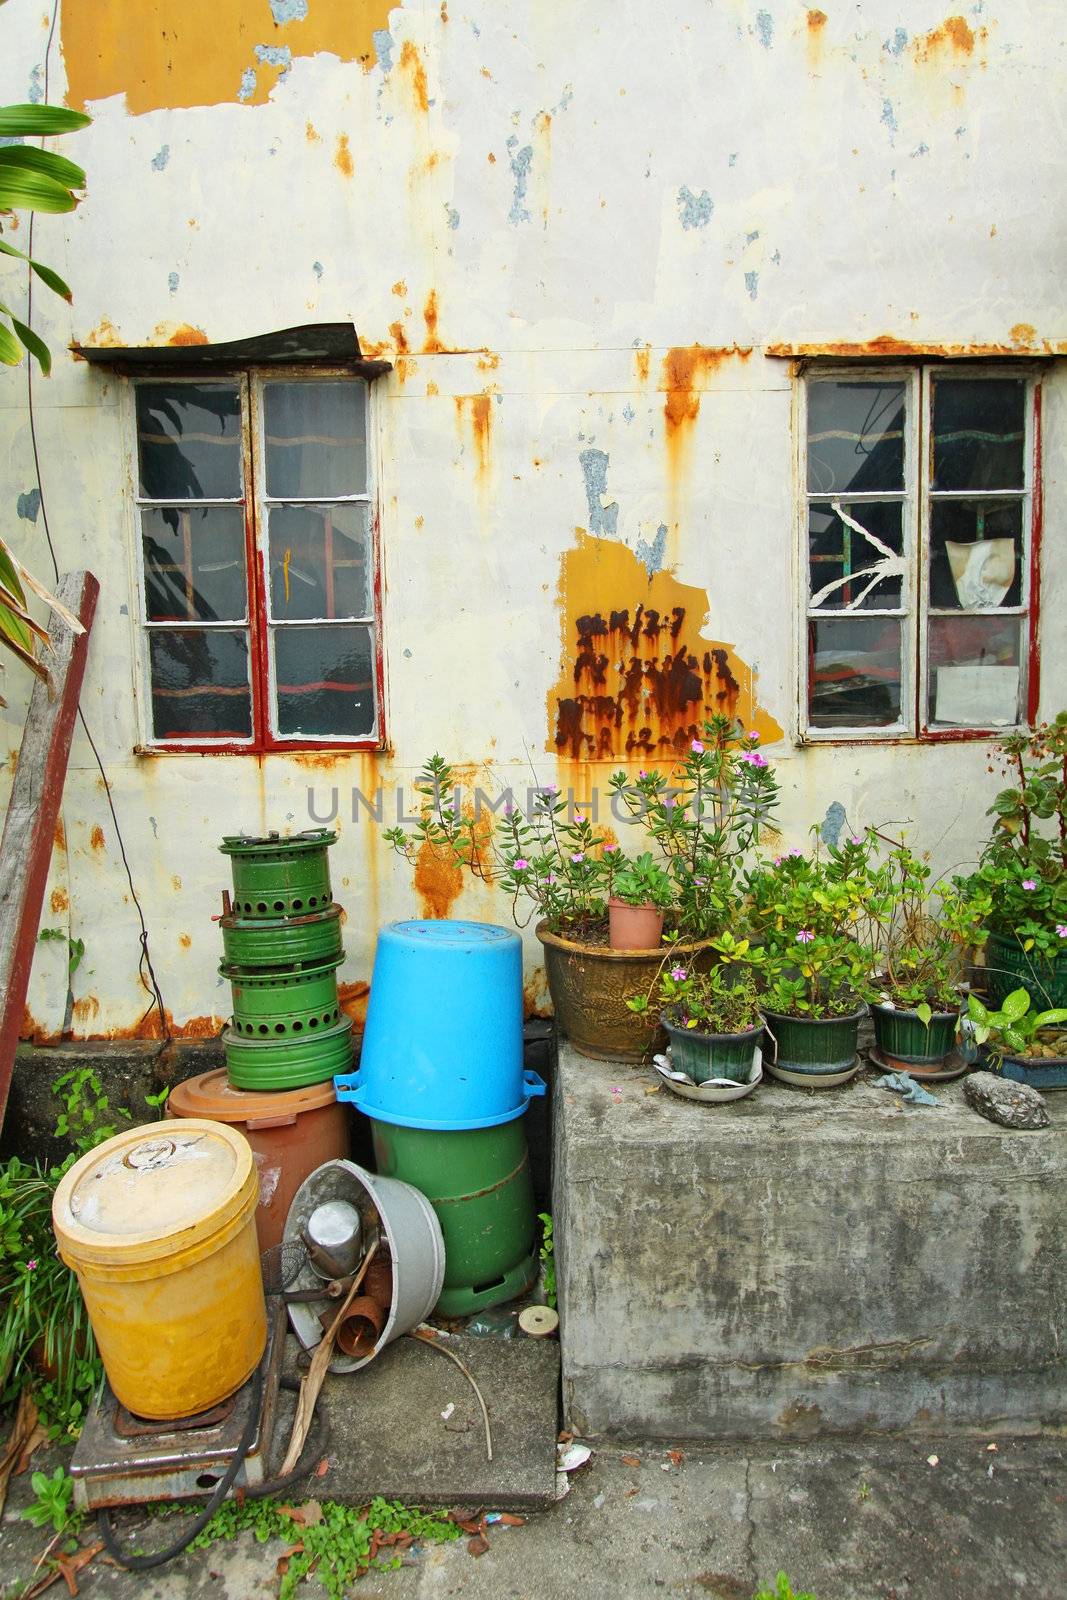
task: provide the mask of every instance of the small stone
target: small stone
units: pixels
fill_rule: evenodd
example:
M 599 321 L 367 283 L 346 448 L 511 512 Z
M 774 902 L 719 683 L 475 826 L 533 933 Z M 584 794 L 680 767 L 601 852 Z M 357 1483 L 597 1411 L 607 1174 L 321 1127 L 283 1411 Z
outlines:
M 964 1082 L 964 1095 L 971 1107 L 982 1116 L 991 1121 L 1007 1128 L 1033 1131 L 1048 1127 L 1050 1120 L 1048 1110 L 1041 1095 L 1032 1087 L 1003 1078 L 993 1073 L 982 1071 L 970 1075 Z

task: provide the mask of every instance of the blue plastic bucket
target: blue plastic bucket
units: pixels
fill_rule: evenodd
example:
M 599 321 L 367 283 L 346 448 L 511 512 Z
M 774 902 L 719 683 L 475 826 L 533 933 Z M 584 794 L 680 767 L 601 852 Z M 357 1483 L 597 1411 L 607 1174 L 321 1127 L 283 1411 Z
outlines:
M 514 931 L 487 923 L 422 919 L 386 925 L 379 934 L 359 1071 L 335 1077 L 336 1093 L 374 1119 L 406 1127 L 455 1131 L 492 1127 L 521 1116 L 532 1096 L 544 1094 L 546 1085 L 537 1074 L 523 1069 L 522 943 Z

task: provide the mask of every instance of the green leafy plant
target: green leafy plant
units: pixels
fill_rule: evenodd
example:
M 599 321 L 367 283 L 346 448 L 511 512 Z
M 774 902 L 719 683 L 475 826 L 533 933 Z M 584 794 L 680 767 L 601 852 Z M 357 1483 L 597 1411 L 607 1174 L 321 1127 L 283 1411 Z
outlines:
M 84 957 L 85 951 L 84 941 L 80 938 L 72 938 L 65 929 L 48 927 L 41 929 L 38 935 L 38 941 L 44 943 L 66 943 L 68 955 L 68 975 L 72 976 L 78 969 Z
M 816 1596 L 810 1592 L 794 1593 L 789 1579 L 785 1571 L 778 1571 L 774 1588 L 763 1587 L 754 1595 L 753 1600 L 817 1600 Z
M 706 970 L 680 965 L 677 956 L 667 955 L 649 994 L 627 999 L 627 1007 L 636 1013 L 645 1014 L 655 1005 L 674 1026 L 706 1033 L 743 1033 L 762 1026 L 760 1011 L 761 1000 L 756 974 L 765 959 L 762 950 L 751 948 L 749 940 L 735 940 L 732 935 L 725 934 L 711 941 L 712 949 L 722 957 L 722 962 Z
M 655 862 L 649 850 L 634 859 L 622 858 L 620 865 L 615 867 L 616 856 L 614 852 L 609 855 L 605 888 L 607 895 L 632 906 L 652 905 L 663 910 L 671 905 L 674 898 L 674 887 L 668 873 Z
M 391 1569 L 401 1565 L 394 1541 L 445 1542 L 458 1538 L 462 1530 L 442 1514 L 435 1515 L 377 1497 L 362 1510 L 328 1501 L 300 1507 L 282 1506 L 272 1499 L 243 1502 L 227 1500 L 190 1546 L 190 1550 L 205 1549 L 218 1542 L 230 1542 L 240 1533 L 250 1529 L 258 1543 L 280 1538 L 293 1548 L 282 1559 L 279 1600 L 290 1600 L 300 1583 L 312 1573 L 332 1600 L 344 1600 L 353 1582 L 371 1569 Z
M 1006 996 L 999 1010 L 991 1010 L 973 993 L 968 998 L 968 1016 L 976 1043 L 990 1046 L 989 1053 L 993 1063 L 999 1066 L 1006 1055 L 1039 1059 L 1043 1057 L 1057 1059 L 1067 1055 L 1067 1036 L 1061 1033 L 1045 1040 L 1039 1036 L 1067 1023 L 1067 1008 L 1051 1008 L 1039 1012 L 1031 1011 L 1031 995 L 1023 988 L 1018 988 Z
M 30 1478 L 35 1498 L 33 1503 L 22 1512 L 22 1518 L 39 1528 L 51 1525 L 56 1534 L 76 1533 L 84 1515 L 73 1506 L 73 1480 L 61 1464 L 49 1475 L 41 1471 L 35 1471 Z
M 547 1304 L 554 1309 L 557 1304 L 557 1289 L 554 1250 L 553 1221 L 550 1213 L 539 1213 L 538 1217 L 542 1224 L 542 1240 L 539 1253 L 543 1268 L 543 1279 Z

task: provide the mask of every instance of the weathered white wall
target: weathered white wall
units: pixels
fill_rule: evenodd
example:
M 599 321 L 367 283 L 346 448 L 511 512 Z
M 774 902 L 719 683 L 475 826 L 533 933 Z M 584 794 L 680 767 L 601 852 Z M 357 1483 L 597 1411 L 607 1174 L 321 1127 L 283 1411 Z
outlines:
M 68 341 L 163 344 L 193 328 L 215 342 L 305 322 L 351 319 L 366 350 L 396 362 L 377 390 L 389 754 L 332 758 L 137 756 L 135 593 L 132 586 L 121 381 L 59 355 L 51 381 L 34 381 L 46 509 L 62 567 L 90 564 L 104 584 L 83 704 L 107 768 L 165 999 L 177 1023 L 225 1015 L 214 914 L 228 867 L 214 847 L 223 831 L 307 825 L 307 788 L 341 790 L 343 835 L 333 858 L 339 897 L 348 908 L 346 981 L 369 978 L 376 925 L 424 903 L 367 821 L 346 821 L 348 793 L 406 781 L 433 748 L 524 787 L 529 773 L 585 787 L 608 772 L 556 763 L 548 703 L 573 647 L 564 564 L 597 529 L 702 598 L 689 631 L 732 646 L 734 666 L 752 670 L 761 714 L 779 725 L 784 831 L 796 840 L 839 799 L 853 821 L 914 819 L 942 865 L 972 857 L 991 789 L 984 744 L 796 748 L 793 371 L 770 347 L 892 340 L 938 348 L 1067 351 L 1063 285 L 1063 33 L 1057 0 L 974 5 L 953 19 L 942 2 L 873 0 L 815 10 L 788 3 L 509 0 L 389 7 L 366 0 L 189 0 L 167 23 L 179 41 L 170 68 L 143 70 L 133 44 L 163 8 L 148 0 L 137 17 L 119 0 L 69 0 L 51 55 L 50 98 L 88 99 L 94 125 L 62 145 L 90 171 L 90 195 L 71 219 L 38 219 L 34 247 L 72 282 L 73 309 L 36 294 L 33 320 L 58 353 Z M 73 751 L 46 925 L 69 925 L 88 951 L 74 982 L 76 1032 L 131 1029 L 148 1003 L 136 980 L 137 928 L 96 768 L 80 732 Z M 1064 639 L 1067 375 L 1051 360 L 1045 382 L 1042 712 L 1067 703 Z M 33 487 L 22 371 L 0 379 L 5 532 L 46 576 L 41 520 L 16 519 L 16 499 Z M 1 15 L 0 100 L 19 101 L 39 92 L 46 35 L 38 0 L 12 0 Z M 44 1032 L 62 1027 L 66 984 L 60 948 L 40 948 L 29 1009 Z M 606 587 L 628 581 L 627 605 L 643 599 L 630 556 L 602 550 Z M 5 748 L 16 749 L 26 685 L 7 668 Z M 506 906 L 468 888 L 452 911 L 506 920 Z M 376 42 L 366 63 L 345 58 L 353 17 Z M 293 51 L 288 72 L 264 64 L 255 45 Z M 123 32 L 130 42 L 129 100 L 109 89 L 124 71 Z M 587 457 L 606 452 L 606 509 Z M 18 306 L 25 286 L 14 269 L 2 296 Z M 471 399 L 489 394 L 487 425 Z M 726 353 L 693 359 L 695 344 Z

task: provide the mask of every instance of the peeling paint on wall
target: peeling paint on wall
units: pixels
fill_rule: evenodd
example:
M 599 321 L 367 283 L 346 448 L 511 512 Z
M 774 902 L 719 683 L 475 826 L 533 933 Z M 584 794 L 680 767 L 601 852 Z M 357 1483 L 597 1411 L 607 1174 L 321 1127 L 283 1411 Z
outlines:
M 525 203 L 533 154 L 532 146 L 528 145 L 519 148 L 518 139 L 514 134 L 507 139 L 507 149 L 511 152 L 510 167 L 515 180 L 512 203 L 507 219 L 514 227 L 531 220 L 531 214 Z
M 68 104 L 79 109 L 112 95 L 125 94 L 129 114 L 233 102 L 264 104 L 295 58 L 327 53 L 370 69 L 378 58 L 378 40 L 387 27 L 392 4 L 386 0 L 259 0 L 140 0 L 135 25 L 125 0 L 65 0 L 60 16 L 61 39 L 68 80 Z
M 39 489 L 35 486 L 30 491 L 17 495 L 16 508 L 18 517 L 32 523 L 36 523 L 41 503 L 41 497 Z
M 617 530 L 618 504 L 607 495 L 607 473 L 610 459 L 607 453 L 598 449 L 590 448 L 581 452 L 579 456 L 587 500 L 589 531 L 599 537 L 614 537 Z
M 729 645 L 706 637 L 702 631 L 709 600 L 705 590 L 681 583 L 669 569 L 651 573 L 637 556 L 623 544 L 578 530 L 578 545 L 563 554 L 558 594 L 562 643 L 560 678 L 548 697 L 549 733 L 547 747 L 567 762 L 667 759 L 684 752 L 706 716 L 717 712 L 738 716 L 768 744 L 782 738 L 782 728 L 758 703 L 755 675 Z
M 710 222 L 715 204 L 707 190 L 703 189 L 699 195 L 695 195 L 685 184 L 678 189 L 677 201 L 682 228 L 686 230 L 703 228 Z
M 829 805 L 820 828 L 820 837 L 823 843 L 835 848 L 839 844 L 840 835 L 847 819 L 845 809 L 840 801 L 835 800 Z

